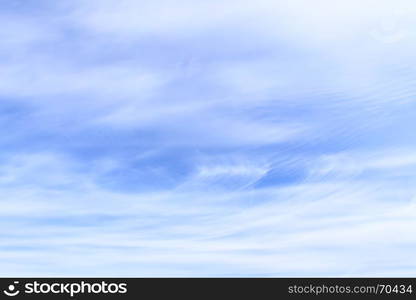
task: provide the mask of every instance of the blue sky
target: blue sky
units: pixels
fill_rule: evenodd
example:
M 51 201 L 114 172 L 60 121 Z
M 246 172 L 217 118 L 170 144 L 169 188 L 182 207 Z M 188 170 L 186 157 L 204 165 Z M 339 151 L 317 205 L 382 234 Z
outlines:
M 413 276 L 415 271 L 416 223 L 416 83 L 416 6 L 413 1 L 245 0 L 178 1 L 88 0 L 55 1 L 12 0 L 0 2 L 0 276 Z

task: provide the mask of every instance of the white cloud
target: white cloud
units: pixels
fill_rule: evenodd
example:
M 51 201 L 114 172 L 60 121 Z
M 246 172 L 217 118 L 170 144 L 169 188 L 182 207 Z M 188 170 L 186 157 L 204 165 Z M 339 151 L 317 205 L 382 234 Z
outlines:
M 414 31 L 414 8 L 410 1 L 255 1 L 129 1 L 73 1 L 53 16 L 53 24 L 31 16 L 8 16 L 0 34 L 4 38 L 0 50 L 7 54 L 0 70 L 0 93 L 3 103 L 31 104 L 26 116 L 5 118 L 0 170 L 1 216 L 0 224 L 1 274 L 5 276 L 170 276 L 270 275 L 275 276 L 360 276 L 405 275 L 416 266 L 412 265 L 416 190 L 413 180 L 416 161 L 411 135 L 414 119 L 411 100 L 415 93 L 413 75 Z M 149 170 L 161 170 L 159 176 L 175 177 L 172 186 L 147 190 L 113 189 L 100 179 L 116 173 L 139 169 L 147 163 Z M 271 184 L 264 188 L 254 187 L 255 183 L 267 176 L 275 160 L 298 161 L 307 176 L 287 185 Z M 404 17 L 395 26 L 378 26 L 398 15 Z M 194 70 L 185 62 L 189 57 L 199 60 Z M 158 159 L 158 146 L 166 151 L 168 160 Z M 190 171 L 174 164 L 180 159 L 190 164 Z M 55 144 L 61 134 L 68 137 L 59 147 Z M 197 160 L 188 153 L 201 150 Z M 175 172 L 170 173 L 162 167 L 176 167 Z M 97 143 L 94 134 L 101 135 L 103 142 Z M 40 127 L 47 128 L 47 134 L 39 134 Z M 53 127 L 61 121 L 69 126 Z
M 3 274 L 14 273 L 13 269 L 19 261 L 18 273 L 22 276 L 38 274 L 47 276 L 56 274 L 87 275 L 92 268 L 94 274 L 118 276 L 133 276 L 141 269 L 140 275 L 169 276 L 193 276 L 241 274 L 286 276 L 290 275 L 305 276 L 317 275 L 358 276 L 365 274 L 376 276 L 384 274 L 386 265 L 391 266 L 393 274 L 407 274 L 405 268 L 412 253 L 411 245 L 416 242 L 412 233 L 416 207 L 413 201 L 416 190 L 401 183 L 382 184 L 378 181 L 361 183 L 345 178 L 334 183 L 306 182 L 292 186 L 237 190 L 228 189 L 212 190 L 212 185 L 188 185 L 196 180 L 206 181 L 219 176 L 255 179 L 265 174 L 267 166 L 258 161 L 237 160 L 226 165 L 202 165 L 196 176 L 186 179 L 179 189 L 162 192 L 152 192 L 129 194 L 109 191 L 93 183 L 97 174 L 73 173 L 70 168 L 54 163 L 53 156 L 40 155 L 36 161 L 20 159 L 19 174 L 47 171 L 48 176 L 66 178 L 75 184 L 86 183 L 75 189 L 54 190 L 38 185 L 29 189 L 18 185 L 2 187 L 2 216 L 13 216 L 15 221 L 3 218 L 2 233 L 7 234 L 0 242 L 14 251 L 2 250 L 2 257 L 9 262 L 2 267 Z M 135 268 L 110 268 L 110 266 L 128 264 Z M 165 264 L 165 270 L 158 269 L 156 264 Z M 36 263 L 44 264 L 44 268 L 36 269 Z M 396 195 L 400 195 L 400 199 L 390 201 Z M 361 253 L 374 253 L 367 257 Z M 41 167 L 45 162 L 49 168 Z M 106 270 L 98 266 L 107 266 Z

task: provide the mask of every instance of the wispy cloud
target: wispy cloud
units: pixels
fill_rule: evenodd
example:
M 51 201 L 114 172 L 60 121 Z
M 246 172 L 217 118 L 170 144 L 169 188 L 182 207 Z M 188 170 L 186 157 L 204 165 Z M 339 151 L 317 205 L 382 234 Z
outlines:
M 3 276 L 381 276 L 405 276 L 415 272 L 413 264 L 416 190 L 413 175 L 416 169 L 414 129 L 415 125 L 414 83 L 415 18 L 416 8 L 412 1 L 277 1 L 130 1 L 16 1 L 0 4 L 0 17 L 4 25 L 0 30 L 0 194 L 0 269 Z

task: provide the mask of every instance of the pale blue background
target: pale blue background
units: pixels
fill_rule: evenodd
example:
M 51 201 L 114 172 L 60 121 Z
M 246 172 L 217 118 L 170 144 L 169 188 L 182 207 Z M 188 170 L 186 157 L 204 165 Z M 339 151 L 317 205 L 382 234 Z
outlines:
M 0 10 L 0 276 L 414 276 L 416 269 L 415 251 L 416 245 L 416 5 L 414 1 L 246 0 L 155 0 L 151 1 L 117 0 L 1 0 Z

